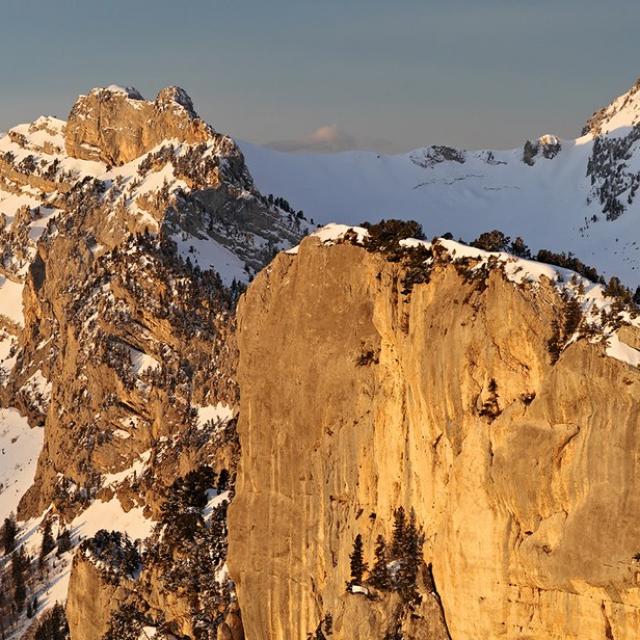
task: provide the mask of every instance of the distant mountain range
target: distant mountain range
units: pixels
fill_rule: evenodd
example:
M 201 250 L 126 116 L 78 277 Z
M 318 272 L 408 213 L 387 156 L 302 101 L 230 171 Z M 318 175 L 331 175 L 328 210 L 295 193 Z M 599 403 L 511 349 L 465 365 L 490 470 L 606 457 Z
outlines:
M 482 232 L 497 228 L 513 237 L 520 236 L 534 249 L 574 252 L 581 260 L 596 267 L 604 276 L 618 275 L 632 288 L 640 283 L 640 204 L 635 196 L 640 182 L 640 83 L 636 83 L 630 90 L 599 111 L 586 124 L 579 138 L 563 141 L 550 134 L 527 142 L 518 149 L 469 151 L 442 146 L 429 146 L 399 155 L 384 155 L 362 151 L 327 154 L 285 153 L 247 143 L 239 143 L 256 184 L 262 192 L 283 194 L 294 208 L 300 209 L 316 223 L 340 222 L 350 224 L 383 218 L 411 218 L 420 222 L 428 236 L 450 233 L 469 242 Z

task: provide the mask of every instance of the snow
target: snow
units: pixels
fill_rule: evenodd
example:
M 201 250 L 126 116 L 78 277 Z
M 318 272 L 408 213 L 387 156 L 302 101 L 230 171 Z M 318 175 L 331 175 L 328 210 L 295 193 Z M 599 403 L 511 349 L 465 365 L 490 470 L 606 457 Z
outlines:
M 199 429 L 203 428 L 208 421 L 212 421 L 216 424 L 222 424 L 227 422 L 233 418 L 234 414 L 234 409 L 228 405 L 222 403 L 218 403 L 215 405 L 209 405 L 203 406 L 193 405 L 198 410 L 197 425 Z
M 129 347 L 129 351 L 131 359 L 133 371 L 136 376 L 148 370 L 155 370 L 161 367 L 161 363 L 152 356 L 136 349 L 132 347 Z
M 223 283 L 227 286 L 231 285 L 234 279 L 244 282 L 249 278 L 245 268 L 245 263 L 237 256 L 228 249 L 211 238 L 198 238 L 194 236 L 188 236 L 185 240 L 180 232 L 171 238 L 177 243 L 178 252 L 185 261 L 189 258 L 192 264 L 197 265 L 203 270 L 214 269 L 219 273 Z
M 389 218 L 414 219 L 420 223 L 428 237 L 445 235 L 446 231 L 469 242 L 485 231 L 498 228 L 511 237 L 521 236 L 534 252 L 542 248 L 558 252 L 569 251 L 607 277 L 617 274 L 630 288 L 640 284 L 640 197 L 616 221 L 606 221 L 598 201 L 586 204 L 592 186 L 585 170 L 595 142 L 591 136 L 573 140 L 559 140 L 563 151 L 552 160 L 537 154 L 534 167 L 523 163 L 523 147 L 505 151 L 465 151 L 465 163 L 444 160 L 426 165 L 423 160 L 430 147 L 399 155 L 382 155 L 371 152 L 357 151 L 333 154 L 296 154 L 281 152 L 244 142 L 238 142 L 256 185 L 262 192 L 283 195 L 295 209 L 302 209 L 307 217 L 322 225 L 336 221 L 349 225 Z M 640 152 L 636 151 L 629 171 L 640 171 Z M 586 224 L 596 214 L 600 221 Z M 544 141 L 552 142 L 556 139 L 548 135 Z
M 207 491 L 208 501 L 203 511 L 203 515 L 206 522 L 209 520 L 214 509 L 219 506 L 224 502 L 230 502 L 230 494 L 229 489 L 219 493 L 216 489 L 211 489 Z
M 363 242 L 364 238 L 369 236 L 368 230 L 362 227 L 335 223 L 329 223 L 310 234 L 310 237 L 318 237 L 323 244 L 331 244 L 345 237 L 350 230 L 356 234 L 357 242 Z M 299 245 L 286 250 L 286 254 L 295 255 L 298 253 Z
M 40 427 L 29 428 L 27 419 L 23 417 L 14 409 L 0 409 L 0 521 L 16 510 L 20 499 L 33 482 L 38 457 L 42 448 L 44 437 L 44 429 Z
M 608 339 L 608 345 L 606 349 L 606 354 L 611 357 L 626 363 L 634 367 L 640 366 L 640 351 L 622 342 L 619 338 L 617 334 L 612 334 Z
M 369 595 L 369 591 L 366 587 L 359 585 L 351 585 L 350 588 L 351 593 L 358 594 Z
M 128 468 L 116 473 L 106 474 L 103 475 L 103 486 L 115 486 L 130 478 L 139 477 L 143 474 L 150 459 L 151 455 L 151 450 L 149 449 L 139 455 L 138 459 Z
M 0 316 L 4 316 L 14 323 L 20 326 L 24 326 L 24 321 L 22 307 L 22 301 L 23 283 L 17 283 L 0 274 Z
M 45 378 L 39 368 L 26 382 L 23 388 L 29 388 L 32 396 L 35 393 L 41 395 L 46 402 L 50 399 L 52 386 L 50 381 Z
M 118 498 L 114 497 L 108 502 L 96 500 L 81 514 L 73 520 L 73 528 L 77 528 L 81 533 L 83 538 L 94 536 L 97 531 L 101 529 L 121 531 L 126 532 L 132 540 L 145 538 L 150 535 L 155 524 L 152 520 L 145 517 L 143 507 L 135 507 L 127 512 L 124 511 Z
M 133 87 L 124 87 L 116 84 L 112 84 L 108 86 L 101 88 L 95 88 L 91 90 L 92 94 L 103 92 L 103 91 L 118 95 L 134 100 L 142 100 L 144 99 L 138 90 Z
M 136 507 L 127 512 L 124 511 L 118 499 L 115 497 L 107 502 L 96 500 L 82 513 L 73 520 L 69 527 L 74 540 L 78 536 L 82 539 L 93 537 L 98 531 L 102 529 L 126 532 L 132 540 L 143 539 L 150 535 L 155 523 L 151 520 L 146 518 L 141 507 Z M 71 568 L 71 552 L 59 562 L 55 575 L 47 586 L 38 596 L 41 603 L 45 609 L 58 602 L 64 602 L 67 597 Z M 39 541 L 34 541 L 39 547 Z M 37 548 L 35 544 L 28 545 Z

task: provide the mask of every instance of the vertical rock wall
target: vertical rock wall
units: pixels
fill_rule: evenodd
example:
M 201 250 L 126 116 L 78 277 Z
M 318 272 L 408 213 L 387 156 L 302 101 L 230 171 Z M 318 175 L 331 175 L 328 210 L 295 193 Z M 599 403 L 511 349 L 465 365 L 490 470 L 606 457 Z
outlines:
M 239 426 L 242 454 L 237 492 L 230 514 L 230 570 L 237 585 L 247 640 L 303 640 L 328 613 L 332 619 L 332 640 L 385 637 L 394 606 L 388 594 L 373 600 L 345 591 L 354 536 L 362 533 L 369 562 L 378 533 L 390 538 L 394 508 L 414 509 L 427 535 L 423 558 L 431 567 L 447 624 L 439 613 L 417 610 L 405 638 L 440 638 L 449 633 L 454 640 L 489 638 L 576 640 L 635 639 L 640 625 L 640 567 L 631 559 L 640 548 L 640 494 L 638 490 L 638 428 L 640 376 L 633 368 L 605 356 L 602 347 L 582 340 L 570 346 L 553 366 L 546 350 L 553 319 L 559 315 L 560 300 L 550 285 L 516 286 L 494 270 L 482 284 L 464 281 L 452 264 L 435 267 L 429 283 L 415 286 L 409 295 L 402 294 L 400 267 L 349 243 L 326 247 L 309 237 L 295 255 L 281 255 L 255 279 L 239 310 L 241 414 Z M 439 599 L 421 584 L 424 607 Z

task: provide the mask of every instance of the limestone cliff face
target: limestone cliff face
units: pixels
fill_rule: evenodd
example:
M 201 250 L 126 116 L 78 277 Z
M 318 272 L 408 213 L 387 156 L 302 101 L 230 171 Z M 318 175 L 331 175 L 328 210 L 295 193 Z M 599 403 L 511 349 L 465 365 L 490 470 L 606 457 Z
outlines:
M 230 512 L 230 570 L 236 585 L 248 640 L 305 639 L 328 613 L 332 620 L 332 639 L 381 638 L 389 633 L 391 602 L 386 594 L 375 600 L 345 592 L 354 537 L 362 534 L 366 560 L 371 562 L 377 534 L 391 535 L 393 509 L 414 509 L 425 530 L 424 562 L 432 565 L 434 587 L 422 582 L 423 608 L 441 599 L 444 618 L 418 610 L 404 624 L 404 637 L 470 639 L 600 640 L 636 638 L 640 622 L 640 567 L 631 559 L 640 548 L 639 436 L 639 371 L 605 355 L 602 345 L 580 340 L 570 345 L 553 365 L 547 349 L 554 319 L 560 314 L 561 300 L 550 284 L 517 286 L 496 269 L 481 283 L 465 280 L 452 263 L 435 264 L 428 283 L 402 288 L 403 267 L 349 243 L 322 247 L 317 238 L 307 238 L 296 255 L 281 255 L 255 279 L 239 308 L 239 383 L 241 391 L 239 434 L 242 450 L 237 493 Z
M 80 97 L 71 111 L 67 124 L 65 138 L 66 150 L 70 156 L 82 159 L 102 161 L 112 165 L 119 165 L 130 161 L 149 151 L 161 142 L 172 138 L 191 144 L 205 142 L 213 136 L 213 129 L 196 115 L 190 97 L 179 87 L 169 87 L 162 90 L 154 101 L 147 101 L 134 89 L 125 89 L 118 87 L 93 89 L 88 95 Z M 229 146 L 234 145 L 229 138 Z
M 71 637 L 87 640 L 99 640 L 107 633 L 110 613 L 118 609 L 119 604 L 126 599 L 126 591 L 123 587 L 108 581 L 94 564 L 82 557 L 76 556 L 74 563 L 74 579 L 68 594 L 67 605 L 67 616 Z

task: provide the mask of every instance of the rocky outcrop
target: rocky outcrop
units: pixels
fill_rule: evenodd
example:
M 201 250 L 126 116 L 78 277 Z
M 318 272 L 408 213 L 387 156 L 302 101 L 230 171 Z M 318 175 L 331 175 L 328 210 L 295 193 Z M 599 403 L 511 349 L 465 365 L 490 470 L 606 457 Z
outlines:
M 182 88 L 168 87 L 161 90 L 154 102 L 146 101 L 135 89 L 112 86 L 92 90 L 88 95 L 80 96 L 70 112 L 66 127 L 65 142 L 68 155 L 80 159 L 101 161 L 115 166 L 124 164 L 144 154 L 163 141 L 173 139 L 190 144 L 196 144 L 208 141 L 214 134 L 213 129 L 197 116 L 190 98 Z
M 516 285 L 495 268 L 479 279 L 471 278 L 449 261 L 435 262 L 427 281 L 407 289 L 405 267 L 349 243 L 323 247 L 317 238 L 307 238 L 296 255 L 281 255 L 254 280 L 239 309 L 241 411 L 238 427 L 242 453 L 236 497 L 230 510 L 230 560 L 248 640 L 303 640 L 331 616 L 333 639 L 389 637 L 388 594 L 371 588 L 368 596 L 346 591 L 355 536 L 362 535 L 365 560 L 372 564 L 377 535 L 392 536 L 393 512 L 400 506 L 414 511 L 426 534 L 422 566 L 432 566 L 433 585 L 418 581 L 423 608 L 440 599 L 444 620 L 414 608 L 407 616 L 415 626 L 402 637 L 451 639 L 622 640 L 635 638 L 640 624 L 640 569 L 633 558 L 640 548 L 640 495 L 636 490 L 640 373 L 628 364 L 606 356 L 602 344 L 574 340 L 553 364 L 547 348 L 563 304 L 556 290 L 543 278 L 539 283 Z
M 92 91 L 75 102 L 68 123 L 49 117 L 16 127 L 0 139 L 0 339 L 0 407 L 16 408 L 34 425 L 44 426 L 44 440 L 32 486 L 7 507 L 0 520 L 14 511 L 20 520 L 47 518 L 58 530 L 71 529 L 70 547 L 96 534 L 96 523 L 122 531 L 135 520 L 143 539 L 154 529 L 154 539 L 146 541 L 143 580 L 130 584 L 121 579 L 108 583 L 119 590 L 117 599 L 79 558 L 71 573 L 70 617 L 72 639 L 101 638 L 108 629 L 116 638 L 122 625 L 132 632 L 141 623 L 185 637 L 213 640 L 219 627 L 237 638 L 242 623 L 226 568 L 226 503 L 231 500 L 239 451 L 235 431 L 237 396 L 234 306 L 248 279 L 269 261 L 276 250 L 297 242 L 307 227 L 302 215 L 257 192 L 237 145 L 198 118 L 186 93 L 178 88 L 163 89 L 154 102 L 147 102 L 135 91 L 111 87 Z M 167 516 L 167 503 L 185 478 L 212 473 L 197 506 L 183 503 L 184 512 L 170 510 L 177 521 L 193 526 L 184 530 Z M 65 563 L 51 563 L 29 582 L 35 594 L 62 579 Z M 127 519 L 128 524 L 85 518 L 83 512 L 92 506 Z M 30 526 L 25 547 L 37 554 L 36 526 Z M 31 611 L 12 617 L 12 629 L 24 629 Z M 225 506 L 208 504 L 222 491 Z M 162 527 L 177 529 L 168 543 Z
M 108 630 L 108 625 L 110 613 L 117 610 L 119 605 L 128 598 L 126 589 L 116 583 L 110 582 L 92 562 L 81 556 L 77 556 L 74 562 L 73 569 L 74 578 L 70 586 L 67 601 L 66 610 L 71 638 L 81 638 L 85 640 L 101 640 Z

